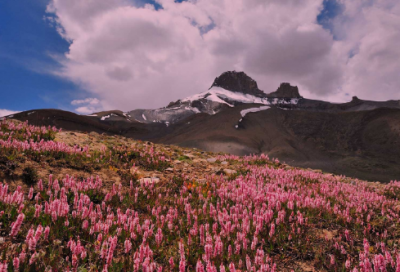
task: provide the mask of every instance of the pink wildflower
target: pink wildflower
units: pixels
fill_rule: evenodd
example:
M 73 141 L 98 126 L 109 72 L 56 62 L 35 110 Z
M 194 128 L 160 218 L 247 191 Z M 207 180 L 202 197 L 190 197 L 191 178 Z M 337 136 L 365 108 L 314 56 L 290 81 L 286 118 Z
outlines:
M 10 231 L 10 236 L 13 237 L 17 235 L 20 229 L 22 223 L 25 217 L 26 216 L 22 213 L 20 214 L 19 214 L 16 221 L 12 226 L 11 233 Z
M 19 269 L 20 261 L 18 257 L 14 257 L 13 262 L 14 269 L 18 270 Z

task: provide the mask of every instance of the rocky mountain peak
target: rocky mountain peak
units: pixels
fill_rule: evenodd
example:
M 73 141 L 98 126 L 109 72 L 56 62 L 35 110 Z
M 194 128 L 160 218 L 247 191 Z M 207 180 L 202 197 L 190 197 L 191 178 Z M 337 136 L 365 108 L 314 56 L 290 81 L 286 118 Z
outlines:
M 241 93 L 248 94 L 259 97 L 266 97 L 266 94 L 261 90 L 257 87 L 257 82 L 243 72 L 229 71 L 223 73 L 218 77 L 216 77 L 210 89 L 213 87 L 220 87 L 227 90 L 235 92 L 239 92 Z
M 268 96 L 266 97 L 281 98 L 302 98 L 302 96 L 300 96 L 299 91 L 297 86 L 291 86 L 290 83 L 281 83 L 280 87 L 276 91 L 266 95 Z

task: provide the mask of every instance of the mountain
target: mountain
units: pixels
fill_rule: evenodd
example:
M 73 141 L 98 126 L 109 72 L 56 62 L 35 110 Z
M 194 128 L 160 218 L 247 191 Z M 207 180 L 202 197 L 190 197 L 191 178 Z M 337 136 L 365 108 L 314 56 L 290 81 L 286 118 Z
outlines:
M 224 152 L 241 155 L 253 153 L 264 153 L 294 166 L 318 169 L 329 172 L 370 180 L 387 181 L 399 179 L 400 173 L 397 163 L 400 158 L 400 100 L 382 101 L 367 101 L 355 97 L 348 103 L 333 103 L 305 98 L 301 96 L 298 87 L 283 82 L 275 92 L 267 94 L 258 88 L 257 82 L 243 72 L 229 71 L 216 78 L 210 88 L 202 93 L 177 100 L 162 108 L 156 109 L 138 109 L 126 112 L 115 110 L 83 115 L 57 110 L 36 110 L 19 113 L 9 117 L 39 125 L 52 125 L 69 130 L 94 131 L 101 133 L 116 134 L 138 139 L 187 147 L 194 147 L 216 152 Z
M 297 104 L 302 97 L 299 95 L 297 87 L 292 87 L 289 83 L 284 83 L 279 87 L 277 91 L 270 94 L 266 94 L 258 88 L 256 81 L 249 77 L 244 72 L 228 71 L 216 78 L 211 86 L 207 91 L 172 102 L 168 106 L 158 109 L 138 109 L 126 113 L 135 120 L 144 123 L 163 123 L 167 125 L 178 122 L 196 114 L 205 113 L 209 115 L 213 115 L 231 107 L 243 104 L 259 104 L 280 107 L 286 107 Z

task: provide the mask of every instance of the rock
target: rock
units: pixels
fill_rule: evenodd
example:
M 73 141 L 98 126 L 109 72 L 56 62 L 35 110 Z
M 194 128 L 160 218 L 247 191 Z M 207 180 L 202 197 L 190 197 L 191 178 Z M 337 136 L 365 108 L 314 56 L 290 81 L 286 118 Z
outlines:
M 208 161 L 207 162 L 211 163 L 215 163 L 217 159 L 215 158 L 210 158 L 206 160 Z
M 130 167 L 130 172 L 132 175 L 136 175 L 135 174 L 139 176 L 143 175 L 143 172 L 138 168 L 140 167 L 132 167 L 131 169 Z
M 291 86 L 290 83 L 281 83 L 280 87 L 276 91 L 266 95 L 268 96 L 266 97 L 277 98 L 302 98 L 299 93 L 298 88 L 297 86 Z
M 353 103 L 357 102 L 356 103 L 362 102 L 362 100 L 360 100 L 357 96 L 353 96 L 351 102 Z
M 0 244 L 3 244 L 5 241 L 4 237 L 0 237 Z
M 221 166 L 222 165 L 226 166 L 230 164 L 226 161 L 222 161 L 224 162 L 221 162 Z
M 183 166 L 185 167 L 189 167 L 189 164 L 188 163 L 184 163 Z
M 223 73 L 218 77 L 214 81 L 210 89 L 215 86 L 216 87 L 220 87 L 230 91 L 243 93 L 244 94 L 248 94 L 259 97 L 264 97 L 267 95 L 263 91 L 258 88 L 257 82 L 243 72 L 229 71 Z
M 321 238 L 325 238 L 325 237 L 330 240 L 332 240 L 336 235 L 337 237 L 337 230 L 333 230 L 331 231 L 327 229 L 323 229 L 321 234 L 320 235 Z
M 141 178 L 143 179 L 139 179 L 139 181 L 141 185 L 144 184 L 148 183 L 149 184 L 156 184 L 160 182 L 160 179 L 158 178 Z
M 237 172 L 237 171 L 230 169 L 223 169 L 223 171 L 226 175 L 230 176 L 236 174 Z
M 208 162 L 206 160 L 202 159 L 195 159 L 194 158 L 193 163 L 201 163 Z
M 172 162 L 174 163 L 172 164 L 181 164 L 182 162 L 178 160 L 176 160 Z
M 58 245 L 62 244 L 62 241 L 58 239 L 54 239 L 56 240 L 53 240 L 53 244 Z
M 173 172 L 175 170 L 172 168 L 168 168 L 164 171 L 169 172 Z

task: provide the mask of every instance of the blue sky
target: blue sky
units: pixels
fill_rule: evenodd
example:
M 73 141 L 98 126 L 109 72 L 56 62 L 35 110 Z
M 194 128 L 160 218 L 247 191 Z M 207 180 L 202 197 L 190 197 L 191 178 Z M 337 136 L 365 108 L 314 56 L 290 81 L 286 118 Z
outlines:
M 171 46 L 157 48 L 145 47 L 139 53 L 148 48 L 150 54 L 159 57 L 158 53 L 165 49 L 171 60 L 183 59 L 175 68 L 188 75 L 184 76 L 171 75 L 154 79 L 160 82 L 159 86 L 145 82 L 137 82 L 143 88 L 143 93 L 134 90 L 135 81 L 118 82 L 113 79 L 100 83 L 93 81 L 93 71 L 80 77 L 80 73 L 74 73 L 75 66 L 70 63 L 64 67 L 68 74 L 61 76 L 52 75 L 51 71 L 60 71 L 61 66 L 57 59 L 63 58 L 65 53 L 69 51 L 70 44 L 62 38 L 44 17 L 50 15 L 45 12 L 50 0 L 0 0 L 0 109 L 19 111 L 40 108 L 57 108 L 73 111 L 77 109 L 70 102 L 76 99 L 97 98 L 101 101 L 111 100 L 108 104 L 102 102 L 103 109 L 109 107 L 120 107 L 124 109 L 131 109 L 142 105 L 146 98 L 139 99 L 147 94 L 151 97 L 157 98 L 157 103 L 149 103 L 147 107 L 161 106 L 170 101 L 191 93 L 187 90 L 187 83 L 175 84 L 186 77 L 196 80 L 201 72 L 194 70 L 191 75 L 184 62 L 188 56 L 200 56 L 192 62 L 194 67 L 203 65 L 202 53 L 211 56 L 216 63 L 215 67 L 204 66 L 203 81 L 208 81 L 224 69 L 232 70 L 239 66 L 258 81 L 260 86 L 278 86 L 278 81 L 286 80 L 300 85 L 305 92 L 315 98 L 332 98 L 334 88 L 347 90 L 342 92 L 357 95 L 356 91 L 361 90 L 367 95 L 367 88 L 370 96 L 374 98 L 375 89 L 381 86 L 396 86 L 397 77 L 390 77 L 397 73 L 397 65 L 386 65 L 388 60 L 396 60 L 397 49 L 385 48 L 397 43 L 391 40 L 377 39 L 375 44 L 370 44 L 371 48 L 379 48 L 391 55 L 390 59 L 384 54 L 376 54 L 372 50 L 365 50 L 366 54 L 375 54 L 371 56 L 382 56 L 382 60 L 373 63 L 376 67 L 370 68 L 372 75 L 366 74 L 370 71 L 363 70 L 370 56 L 361 57 L 359 52 L 360 42 L 351 39 L 361 33 L 367 35 L 374 32 L 379 34 L 380 28 L 360 31 L 355 28 L 342 27 L 341 42 L 347 46 L 338 47 L 344 56 L 359 54 L 357 58 L 350 59 L 355 62 L 347 67 L 354 70 L 344 71 L 349 60 L 343 57 L 343 64 L 337 64 L 339 59 L 331 49 L 337 38 L 332 30 L 332 21 L 345 9 L 334 0 L 324 0 L 323 8 L 316 20 L 327 32 L 333 35 L 333 41 L 327 41 L 325 34 L 317 30 L 312 35 L 305 32 L 299 34 L 305 49 L 292 57 L 287 57 L 285 51 L 280 51 L 285 42 L 281 38 L 270 33 L 264 38 L 255 36 L 261 46 L 257 47 L 252 44 L 247 44 L 242 31 L 237 32 L 233 29 L 222 30 L 188 55 L 176 55 L 175 45 L 171 39 Z M 211 7 L 198 8 L 195 3 L 190 9 L 180 10 L 178 6 L 172 7 L 163 14 L 153 14 L 147 23 L 140 26 L 149 26 L 163 18 L 168 22 L 172 16 L 179 18 L 190 18 L 200 24 L 208 20 L 201 17 L 204 10 L 211 22 L 204 25 L 200 30 L 214 25 L 218 20 Z M 114 75 L 119 72 L 124 73 L 128 79 L 136 68 L 134 61 L 120 66 L 112 68 L 113 62 L 107 63 L 102 68 L 106 75 Z M 173 29 L 166 36 L 182 38 L 181 44 L 183 49 L 191 48 L 194 40 L 198 39 L 195 26 L 187 31 L 194 31 L 186 36 Z M 70 19 L 63 27 L 74 29 L 85 22 L 81 17 L 61 8 L 57 11 Z M 80 44 L 84 49 L 93 46 L 86 37 L 97 38 L 107 41 L 107 28 L 103 32 L 91 37 L 92 33 L 88 32 Z M 136 41 L 132 40 L 124 50 L 130 50 L 134 60 L 142 55 L 136 55 Z M 172 90 L 159 96 L 155 96 L 161 87 L 166 86 L 166 81 L 178 91 Z M 367 26 L 361 16 L 346 21 L 360 27 Z M 269 61 L 282 64 L 282 71 L 265 65 Z M 83 89 L 65 78 L 69 77 L 93 89 Z M 82 60 L 85 62 L 85 51 L 78 51 L 83 48 L 75 48 L 74 55 L 79 57 L 84 56 Z M 218 39 L 220 33 L 236 33 L 227 40 Z M 111 88 L 121 94 L 120 100 L 107 94 Z M 296 9 L 304 7 L 292 6 L 289 2 L 287 10 L 297 16 Z M 137 27 L 124 30 L 129 32 L 136 31 L 141 34 L 147 31 Z M 154 68 L 151 63 L 137 63 L 138 67 Z M 57 0 L 61 2 L 73 5 L 79 2 L 75 0 Z M 154 4 L 158 10 L 161 6 L 152 0 L 135 0 Z M 296 53 L 296 43 L 284 49 Z M 352 74 L 348 78 L 354 82 L 344 82 L 342 74 Z M 254 33 L 263 33 L 262 26 L 254 26 Z M 237 15 L 223 14 L 230 20 L 235 20 Z M 110 22 L 118 24 L 119 15 L 115 12 L 115 19 Z M 393 98 L 394 89 L 387 93 L 387 98 Z M 250 22 L 253 16 L 244 14 L 244 18 Z M 314 18 L 302 18 L 305 25 Z M 322 87 L 329 82 L 329 91 L 324 91 Z M 370 9 L 371 18 L 378 20 L 383 17 L 372 17 L 374 10 Z M 303 63 L 310 64 L 306 75 Z M 313 6 L 313 1 L 304 1 L 305 5 Z M 317 65 L 322 62 L 326 64 L 323 70 Z M 233 60 L 229 62 L 224 59 L 227 54 Z M 109 6 L 110 1 L 97 0 Z M 169 29 L 161 25 L 157 25 L 164 31 Z M 87 13 L 98 7 L 89 7 Z M 153 36 L 149 35 L 148 42 L 152 42 Z M 85 1 L 88 3 L 97 5 L 95 1 Z M 123 53 L 111 51 L 117 56 Z M 292 63 L 292 59 L 297 59 L 299 63 Z M 202 88 L 193 88 L 192 92 L 200 90 Z M 315 39 L 315 42 L 306 43 L 310 39 Z M 372 8 L 374 1 L 370 0 L 369 4 Z M 286 36 L 290 44 L 290 33 Z M 380 25 L 371 23 L 372 28 Z M 110 87 L 102 90 L 107 83 Z M 312 47 L 320 43 L 322 47 Z M 106 52 L 109 48 L 100 48 Z M 259 62 L 265 56 L 266 61 Z M 88 63 L 84 63 L 85 67 L 90 67 Z M 133 102 L 126 102 L 129 97 Z M 127 33 L 120 32 L 122 37 Z M 351 1 L 343 3 L 350 5 Z M 379 12 L 389 12 L 387 9 Z M 132 10 L 132 16 L 137 16 Z M 265 49 L 274 51 L 264 52 Z M 208 86 L 210 81 L 203 84 Z M 285 26 L 278 26 L 286 30 Z M 141 37 L 142 41 L 148 37 Z M 206 52 L 208 47 L 212 51 Z M 100 18 L 95 19 L 101 23 Z M 366 8 L 362 6 L 356 8 Z
M 86 98 L 88 94 L 72 82 L 50 74 L 49 71 L 58 68 L 60 64 L 52 58 L 68 53 L 69 43 L 60 36 L 54 27 L 50 26 L 49 22 L 44 20 L 44 16 L 48 16 L 45 9 L 49 2 L 48 0 L 0 0 L 0 109 L 6 109 L 14 111 L 21 111 L 40 108 L 53 108 L 69 110 L 74 110 L 70 103 L 74 99 Z M 161 7 L 153 1 L 147 1 L 158 8 Z
M 69 108 L 69 102 L 76 92 L 80 91 L 78 87 L 70 82 L 49 74 L 48 71 L 60 65 L 49 56 L 56 54 L 63 54 L 68 50 L 69 44 L 63 39 L 58 34 L 43 18 L 46 10 L 47 1 L 39 0 L 21 0 L 17 1 L 9 0 L 4 0 L 0 2 L 0 89 L 1 95 L 0 104 L 0 108 L 18 111 L 39 108 Z

